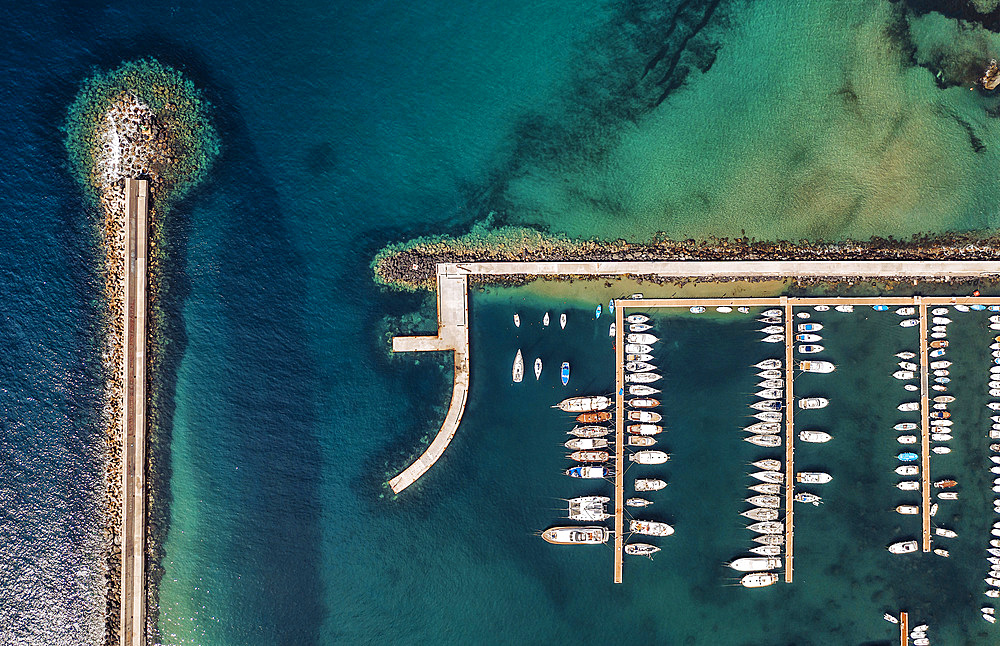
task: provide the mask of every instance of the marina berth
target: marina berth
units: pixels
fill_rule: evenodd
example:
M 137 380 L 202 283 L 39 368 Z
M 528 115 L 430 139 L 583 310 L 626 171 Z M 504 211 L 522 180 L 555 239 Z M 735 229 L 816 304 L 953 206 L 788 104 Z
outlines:
M 762 556 L 780 556 L 782 552 L 782 547 L 778 545 L 757 545 L 747 550 L 751 553 Z
M 634 489 L 637 491 L 657 491 L 663 489 L 667 483 L 661 479 L 636 479 L 634 485 Z
M 549 543 L 561 545 L 602 544 L 606 543 L 610 535 L 609 530 L 602 526 L 583 526 L 579 527 L 555 527 L 547 529 L 542 533 L 542 538 Z
M 610 397 L 602 396 L 581 396 L 564 399 L 552 408 L 557 408 L 565 412 L 576 413 L 597 411 L 601 411 L 605 410 L 611 406 L 613 401 Z
M 815 443 L 824 443 L 829 441 L 833 438 L 831 435 L 825 432 L 812 430 L 803 430 L 798 434 L 799 439 L 804 442 Z
M 566 470 L 565 474 L 575 478 L 594 479 L 608 477 L 615 475 L 609 467 L 584 465 L 586 466 L 582 466 L 572 467 Z
M 770 586 L 778 581 L 778 575 L 774 573 L 750 573 L 743 576 L 740 580 L 741 585 L 748 588 L 757 588 Z
M 669 524 L 655 521 L 638 520 L 632 519 L 629 524 L 629 528 L 633 532 L 646 535 L 663 537 L 673 535 L 674 530 Z
M 630 454 L 629 458 L 632 462 L 649 465 L 661 464 L 667 462 L 670 458 L 669 454 L 662 451 L 654 450 L 644 450 Z
M 749 572 L 773 570 L 780 568 L 782 564 L 780 559 L 775 558 L 757 557 L 747 557 L 734 560 L 727 565 L 731 568 L 738 571 Z
M 830 373 L 835 370 L 835 366 L 831 362 L 823 361 L 801 361 L 798 368 L 804 372 L 821 373 Z

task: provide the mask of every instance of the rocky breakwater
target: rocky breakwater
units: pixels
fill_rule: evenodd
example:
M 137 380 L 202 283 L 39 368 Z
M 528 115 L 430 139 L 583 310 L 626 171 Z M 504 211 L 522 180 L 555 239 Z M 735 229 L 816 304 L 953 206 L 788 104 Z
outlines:
M 96 216 L 94 222 L 100 230 L 100 253 L 103 257 L 105 316 L 104 358 L 105 400 L 103 422 L 106 429 L 106 464 L 104 522 L 106 554 L 106 644 L 119 643 L 122 505 L 122 425 L 125 237 L 124 186 L 126 178 L 146 179 L 149 183 L 149 256 L 147 368 L 147 431 L 151 444 L 162 429 L 166 399 L 174 395 L 153 385 L 173 382 L 169 375 L 163 375 L 163 353 L 171 328 L 161 305 L 169 285 L 168 250 L 180 243 L 167 238 L 165 223 L 172 205 L 204 178 L 218 150 L 218 140 L 207 118 L 208 106 L 191 82 L 177 71 L 154 60 L 129 62 L 107 73 L 99 73 L 84 83 L 70 108 L 65 128 L 67 151 L 76 176 Z M 147 601 L 147 635 L 155 638 L 157 572 L 161 547 L 158 532 L 148 532 L 147 548 L 150 571 Z M 147 474 L 148 510 L 155 510 L 156 452 L 148 452 Z
M 525 261 L 658 261 L 681 260 L 866 260 L 890 259 L 899 260 L 1000 259 L 1000 238 L 982 233 L 956 233 L 933 235 L 916 235 L 908 240 L 876 237 L 866 241 L 760 241 L 747 238 L 727 239 L 721 238 L 674 240 L 661 236 L 649 242 L 636 243 L 627 241 L 577 240 L 524 228 L 506 227 L 487 231 L 479 230 L 464 236 L 422 238 L 386 247 L 375 256 L 372 266 L 376 282 L 391 287 L 407 290 L 434 289 L 437 263 Z M 519 284 L 535 280 L 535 276 L 496 276 L 478 275 L 475 280 L 482 283 Z M 664 277 L 639 275 L 639 279 L 657 283 L 666 282 Z M 716 282 L 730 282 L 734 277 L 718 276 Z M 601 279 L 606 277 L 590 276 L 584 278 Z

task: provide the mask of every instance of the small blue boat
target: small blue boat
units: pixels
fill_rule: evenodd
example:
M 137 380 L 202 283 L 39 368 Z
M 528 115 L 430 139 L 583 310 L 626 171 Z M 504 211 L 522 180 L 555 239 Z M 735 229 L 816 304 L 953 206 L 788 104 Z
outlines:
M 1000 312 L 1000 305 L 992 305 L 987 308 L 990 311 L 996 312 Z
M 872 306 L 875 311 L 885 311 L 889 310 L 889 306 L 885 305 L 876 305 Z
M 907 462 L 914 461 L 918 460 L 919 456 L 915 453 L 909 452 L 903 452 L 896 457 L 901 461 Z
M 608 309 L 609 313 L 613 313 L 614 311 L 614 299 L 610 299 L 608 303 Z
M 987 306 L 980 304 L 974 304 L 969 306 L 971 310 L 980 311 L 985 310 Z
M 602 307 L 599 303 L 595 310 L 595 318 L 599 319 L 602 313 Z
M 568 362 L 563 362 L 561 366 L 561 380 L 563 385 L 567 385 L 570 377 L 570 366 Z
M 937 383 L 944 384 L 950 383 L 950 381 L 951 381 L 949 377 L 938 377 L 933 380 Z

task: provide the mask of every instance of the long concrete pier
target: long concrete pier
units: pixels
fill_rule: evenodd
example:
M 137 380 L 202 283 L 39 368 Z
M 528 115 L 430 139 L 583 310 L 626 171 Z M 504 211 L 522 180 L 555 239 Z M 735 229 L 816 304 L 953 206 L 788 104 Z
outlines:
M 123 513 L 121 583 L 121 619 L 120 646 L 145 646 L 145 453 L 146 431 L 146 372 L 145 355 L 146 347 L 148 212 L 148 184 L 147 180 L 125 179 L 125 258 L 123 419 L 123 452 L 122 459 L 123 481 Z
M 929 373 L 928 320 L 927 304 L 917 296 L 917 302 L 919 318 L 920 387 L 921 439 L 921 492 L 922 502 L 921 506 L 922 522 L 922 551 L 928 553 L 931 549 L 930 506 L 930 436 L 929 414 L 930 410 L 929 393 Z
M 624 390 L 625 386 L 624 375 L 624 306 L 615 306 L 615 323 L 616 327 L 615 344 L 616 365 L 615 370 L 616 389 L 615 396 L 615 431 L 616 435 L 615 458 L 615 515 L 614 519 L 615 531 L 614 556 L 614 583 L 622 583 L 623 577 L 623 553 L 624 473 L 626 466 L 624 458 Z
M 794 391 L 793 387 L 794 369 L 793 349 L 794 345 L 794 315 L 792 307 L 786 300 L 784 305 L 785 327 L 785 400 L 786 427 L 785 450 L 786 455 L 785 464 L 785 583 L 793 583 L 794 535 L 794 487 L 795 483 L 794 462 Z

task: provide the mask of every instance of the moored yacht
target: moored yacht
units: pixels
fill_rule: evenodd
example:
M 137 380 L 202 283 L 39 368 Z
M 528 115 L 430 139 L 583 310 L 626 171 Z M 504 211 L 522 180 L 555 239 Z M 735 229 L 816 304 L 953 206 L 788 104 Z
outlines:
M 565 412 L 575 413 L 597 411 L 601 411 L 610 407 L 613 402 L 611 398 L 606 396 L 580 396 L 564 399 L 559 403 L 552 407 L 557 408 Z
M 659 339 L 652 334 L 644 333 L 631 333 L 626 335 L 626 342 L 629 343 L 649 345 L 656 343 Z
M 643 492 L 650 491 L 657 491 L 663 489 L 667 483 L 660 479 L 636 479 L 634 485 L 635 490 Z
M 799 439 L 805 442 L 816 443 L 824 443 L 829 441 L 833 438 L 831 435 L 825 432 L 813 430 L 803 430 L 798 434 Z
M 782 485 L 778 483 L 759 482 L 748 487 L 749 490 L 762 494 L 778 496 L 782 491 Z
M 627 419 L 631 421 L 645 423 L 656 423 L 662 420 L 662 415 L 655 412 L 643 410 L 632 410 L 627 413 Z
M 658 552 L 662 548 L 646 543 L 631 543 L 626 545 L 624 549 L 625 553 L 631 555 L 646 556 L 651 558 L 654 553 Z
M 634 398 L 628 401 L 628 405 L 634 408 L 651 408 L 659 406 L 660 404 L 659 400 L 650 398 Z
M 781 437 L 777 435 L 757 435 L 755 434 L 745 438 L 743 440 L 758 446 L 772 448 L 781 446 Z
M 830 373 L 834 371 L 835 367 L 833 363 L 826 361 L 801 361 L 799 364 L 799 369 L 805 372 L 820 373 Z
M 774 434 L 780 432 L 781 428 L 780 424 L 772 422 L 757 422 L 743 429 L 749 432 L 759 434 Z
M 669 460 L 669 454 L 662 451 L 654 450 L 642 450 L 629 455 L 629 459 L 635 463 L 644 464 L 662 464 Z
M 806 410 L 824 408 L 830 403 L 828 399 L 820 397 L 812 397 L 808 398 L 799 399 L 798 404 L 799 408 Z
M 631 497 L 633 498 L 628 498 L 625 502 L 626 505 L 632 507 L 645 507 L 653 504 L 652 501 L 647 500 L 643 498 L 637 497 Z
M 777 519 L 779 515 L 779 511 L 777 509 L 769 508 L 755 508 L 741 513 L 742 516 L 758 521 L 773 521 Z
M 804 334 L 796 334 L 794 338 L 796 341 L 806 343 L 815 343 L 821 341 L 822 339 L 821 335 L 813 334 L 806 333 Z
M 780 507 L 781 501 L 781 497 L 777 495 L 769 495 L 761 494 L 746 499 L 746 502 L 757 507 L 760 507 L 776 509 Z
M 772 471 L 761 471 L 750 474 L 751 477 L 757 480 L 767 483 L 777 483 L 779 484 L 784 482 L 784 473 L 779 471 L 778 472 Z
M 560 327 L 565 330 L 567 320 L 567 316 L 566 313 L 561 313 L 560 316 Z
M 897 406 L 897 410 L 904 412 L 910 412 L 919 410 L 920 402 L 905 402 Z
M 626 445 L 630 446 L 647 447 L 655 445 L 656 441 L 654 437 L 647 436 L 630 434 L 627 439 Z
M 782 464 L 779 460 L 769 458 L 756 461 L 750 464 L 756 467 L 764 470 L 773 471 L 781 470 Z
M 772 334 L 764 337 L 761 341 L 768 343 L 779 343 L 784 342 L 785 338 L 783 334 Z
M 644 397 L 660 393 L 660 390 L 644 385 L 639 384 L 637 385 L 630 385 L 628 388 L 628 393 L 635 396 Z
M 547 529 L 542 533 L 542 538 L 550 543 L 563 545 L 570 544 L 601 544 L 606 543 L 610 535 L 609 531 L 606 527 L 598 526 L 584 526 L 578 527 L 573 526 L 569 527 L 555 527 Z
M 534 373 L 536 377 L 536 381 L 539 380 L 542 369 L 542 361 L 540 358 L 536 358 L 534 364 Z
M 579 478 L 592 479 L 608 477 L 614 475 L 612 470 L 609 467 L 584 465 L 582 466 L 572 467 L 565 472 L 568 476 Z
M 648 322 L 650 320 L 648 316 L 640 314 L 634 314 L 627 316 L 625 320 L 629 323 L 637 324 L 644 323 Z
M 783 406 L 781 401 L 773 400 L 764 400 L 751 403 L 750 408 L 760 411 L 780 411 Z
M 626 427 L 626 429 L 630 434 L 634 434 L 642 436 L 649 436 L 658 434 L 662 432 L 662 426 L 653 424 L 631 424 Z
M 797 325 L 796 329 L 798 333 L 817 332 L 823 329 L 823 325 L 819 323 L 803 323 Z
M 629 373 L 625 375 L 625 381 L 631 383 L 638 383 L 643 384 L 652 383 L 661 379 L 662 376 L 653 372 L 642 372 L 640 373 Z
M 918 547 L 917 541 L 910 540 L 912 541 L 903 541 L 892 544 L 888 546 L 888 552 L 895 554 L 903 554 L 915 552 L 917 551 Z
M 746 526 L 751 531 L 760 534 L 781 534 L 784 530 L 784 526 L 782 522 L 776 521 L 762 521 Z
M 571 459 L 578 462 L 605 462 L 610 458 L 610 454 L 606 451 L 590 451 L 583 450 L 579 451 L 576 451 L 567 456 Z
M 742 586 L 749 588 L 767 587 L 777 582 L 779 578 L 778 575 L 772 572 L 755 572 L 744 575 L 740 580 Z
M 780 369 L 782 365 L 781 359 L 767 359 L 754 364 L 757 369 L 765 370 Z
M 821 497 L 815 494 L 808 492 L 798 492 L 793 497 L 793 501 L 811 504 L 818 506 L 822 501 Z
M 796 475 L 796 481 L 803 484 L 824 484 L 832 481 L 832 476 L 823 472 L 798 472 Z
M 629 371 L 634 373 L 643 372 L 648 372 L 656 369 L 656 366 L 649 363 L 643 362 L 635 361 L 626 363 L 625 368 Z
M 596 522 L 604 521 L 613 515 L 607 512 L 606 505 L 610 500 L 610 497 L 600 496 L 583 496 L 568 500 L 568 518 L 579 521 Z
M 524 364 L 521 350 L 519 349 L 516 354 L 513 364 L 512 371 L 512 379 L 514 383 L 519 383 L 522 381 L 524 374 Z
M 625 352 L 633 354 L 648 354 L 652 352 L 652 348 L 650 345 L 642 344 L 637 344 L 627 343 L 625 346 Z
M 825 348 L 821 345 L 805 344 L 797 346 L 797 351 L 803 354 L 809 354 L 822 352 Z
M 782 413 L 773 411 L 762 411 L 751 416 L 763 422 L 780 422 L 782 419 Z
M 630 531 L 637 533 L 654 536 L 669 536 L 673 534 L 674 530 L 669 524 L 655 521 L 638 520 L 634 519 L 629 522 Z
M 737 559 L 729 563 L 729 567 L 738 571 L 751 572 L 771 570 L 780 568 L 782 564 L 781 560 L 776 558 L 756 557 L 746 557 Z
M 611 433 L 611 429 L 607 427 L 596 425 L 587 425 L 583 426 L 576 426 L 567 433 L 580 438 L 595 438 L 607 436 Z
M 608 440 L 602 437 L 600 438 L 575 438 L 568 440 L 565 444 L 566 448 L 576 451 L 585 451 L 599 449 L 605 449 L 608 445 Z

